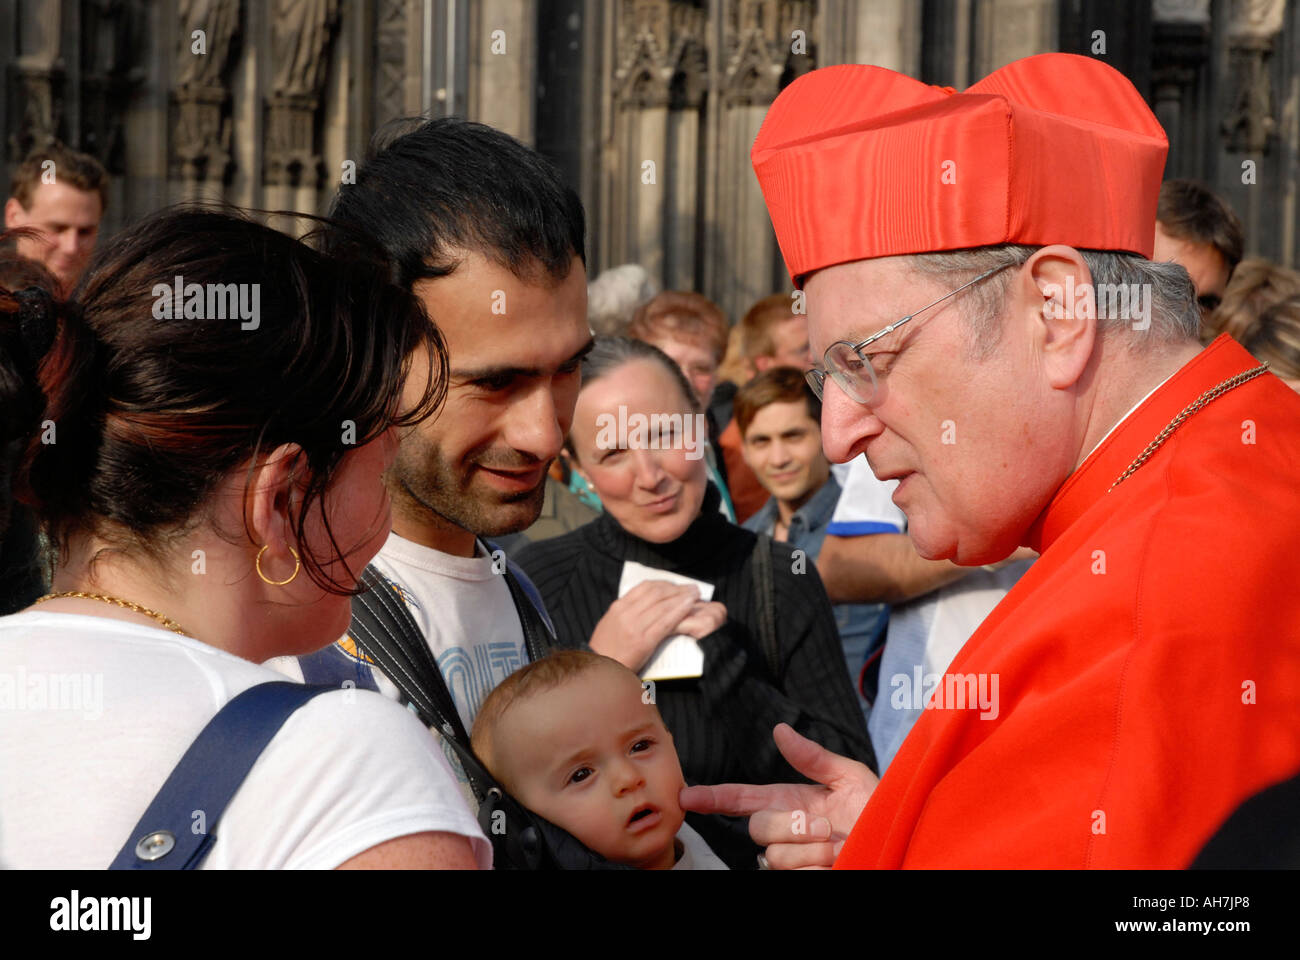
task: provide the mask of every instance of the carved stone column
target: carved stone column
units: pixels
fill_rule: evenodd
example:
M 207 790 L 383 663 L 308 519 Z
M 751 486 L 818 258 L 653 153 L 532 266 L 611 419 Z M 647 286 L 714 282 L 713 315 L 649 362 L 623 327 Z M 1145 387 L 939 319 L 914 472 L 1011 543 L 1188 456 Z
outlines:
M 818 61 L 820 66 L 845 63 L 871 64 L 902 72 L 914 77 L 919 76 L 921 53 L 921 17 L 923 5 L 915 0 L 872 0 L 868 4 L 855 0 L 822 0 L 818 5 L 822 25 Z
M 97 157 L 111 175 L 125 174 L 125 114 L 131 92 L 143 81 L 144 73 L 137 63 L 145 42 L 140 24 L 142 13 L 136 0 L 84 0 L 82 7 L 81 148 Z
M 758 298 L 788 287 L 769 217 L 748 154 L 771 102 L 784 85 L 815 66 L 820 31 L 814 4 L 805 0 L 727 0 L 723 25 L 725 60 L 719 81 L 721 86 L 716 175 L 711 180 L 717 193 L 706 263 L 706 283 L 711 294 L 735 322 Z
M 697 290 L 700 279 L 696 274 L 701 253 L 696 237 L 700 219 L 698 182 L 700 178 L 700 117 L 708 86 L 707 19 L 703 9 L 682 5 L 671 7 L 670 50 L 668 57 L 671 71 L 667 120 L 667 194 L 665 208 L 663 283 L 666 289 Z
M 1228 92 L 1221 129 L 1227 162 L 1225 182 L 1247 233 L 1247 252 L 1293 263 L 1295 243 L 1297 182 L 1294 147 L 1278 139 L 1277 92 L 1273 89 L 1270 66 L 1275 50 L 1275 41 L 1283 27 L 1286 4 L 1281 0 L 1232 0 L 1228 25 L 1227 78 Z
M 1277 126 L 1274 114 L 1274 96 L 1268 68 L 1276 37 L 1282 29 L 1285 6 L 1282 0 L 1233 0 L 1229 30 L 1230 74 L 1234 80 L 1230 111 L 1221 128 L 1230 152 L 1260 154 L 1267 152 L 1270 138 Z
M 419 63 L 408 56 L 412 34 L 418 35 L 418 31 L 413 30 L 416 5 L 408 0 L 376 0 L 374 8 L 374 79 L 372 107 L 375 129 L 389 121 L 418 113 L 418 108 L 413 110 L 408 90 L 412 76 L 419 78 Z M 418 88 L 415 92 L 414 103 L 419 101 Z
M 1051 0 L 976 0 L 974 48 L 975 53 L 969 82 L 974 82 L 1000 67 L 1021 58 L 1056 49 L 1057 36 L 1057 4 Z
M 233 62 L 241 21 L 241 0 L 180 0 L 173 88 L 174 117 L 171 130 L 171 174 L 182 182 L 181 193 L 185 196 L 196 196 L 205 192 L 200 185 L 207 184 L 217 187 L 226 182 L 232 167 L 229 70 Z
M 331 45 L 338 25 L 339 0 L 274 0 L 272 24 L 272 50 L 273 60 L 272 93 L 266 100 L 267 117 L 264 183 L 269 186 L 300 187 L 313 191 L 322 185 L 324 173 L 319 141 L 320 109 Z
M 536 29 L 537 17 L 536 0 L 479 0 L 470 6 L 468 111 L 470 117 L 503 131 L 530 145 L 535 141 Z
M 614 236 L 607 267 L 627 262 L 637 262 L 658 278 L 663 279 L 665 196 L 669 179 L 668 134 L 668 110 L 673 70 L 668 60 L 670 0 L 623 0 L 619 28 L 619 61 L 614 73 L 615 135 L 620 169 L 613 182 Z
M 1152 108 L 1170 140 L 1170 155 L 1165 179 L 1183 176 L 1204 176 L 1208 158 L 1202 156 L 1208 145 L 1205 138 L 1204 110 L 1198 110 L 1198 104 L 1204 101 L 1202 88 L 1209 62 L 1211 45 L 1211 14 L 1209 0 L 1155 0 L 1152 6 Z
M 65 72 L 59 49 L 62 21 L 60 0 L 21 0 L 17 10 L 18 38 L 15 61 L 9 68 L 7 81 L 9 123 L 12 131 L 9 137 L 9 152 L 12 160 L 17 163 L 31 150 L 57 139 L 65 139 L 63 103 Z

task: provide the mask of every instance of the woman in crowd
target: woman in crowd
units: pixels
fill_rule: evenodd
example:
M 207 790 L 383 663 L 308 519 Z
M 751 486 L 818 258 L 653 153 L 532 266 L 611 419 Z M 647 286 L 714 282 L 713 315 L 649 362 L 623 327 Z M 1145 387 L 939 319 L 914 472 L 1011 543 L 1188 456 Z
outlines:
M 555 539 L 523 548 L 517 558 L 541 592 L 563 645 L 587 648 L 613 658 L 641 674 L 663 639 L 680 633 L 699 638 L 704 657 L 701 676 L 657 681 L 653 694 L 674 739 L 688 783 L 801 781 L 771 740 L 773 727 L 781 721 L 838 753 L 875 763 L 843 659 L 829 602 L 813 565 L 799 557 L 785 544 L 767 541 L 773 587 L 766 597 L 772 604 L 775 650 L 765 646 L 760 621 L 765 598 L 755 586 L 755 535 L 726 521 L 717 511 L 717 492 L 707 484 L 694 392 L 676 364 L 657 348 L 634 339 L 601 339 L 583 364 L 581 389 L 567 446 L 576 466 L 599 495 L 606 511 L 594 522 Z M 732 868 L 754 868 L 758 849 L 749 839 L 743 823 L 691 816 L 693 825 Z M 651 579 L 620 595 L 620 580 L 629 561 L 713 585 L 712 600 L 703 601 L 696 586 Z M 635 426 L 638 414 L 659 428 L 645 443 L 633 440 L 633 431 L 610 430 L 620 420 Z
M 725 314 L 720 307 L 699 293 L 688 291 L 664 291 L 638 308 L 628 326 L 627 336 L 653 345 L 670 357 L 678 366 L 689 385 L 696 404 L 707 419 L 709 444 L 703 450 L 708 478 L 720 492 L 719 510 L 728 520 L 737 521 L 737 516 L 730 494 L 726 464 L 718 451 L 719 432 L 722 425 L 714 420 L 709 404 L 717 382 L 718 370 L 728 345 L 728 326 Z
M 1268 362 L 1272 372 L 1300 393 L 1300 273 L 1256 257 L 1242 261 L 1234 271 L 1222 301 L 1204 324 L 1209 340 L 1224 332 L 1237 341 L 1259 360 Z
M 15 612 L 27 606 L 46 591 L 41 572 L 39 537 L 35 520 L 29 508 L 12 500 L 12 482 L 14 471 L 26 446 L 23 437 L 0 443 L 0 617 Z M 34 286 L 49 290 L 57 289 L 58 280 L 37 262 L 20 256 L 13 250 L 0 250 L 0 289 L 19 290 Z M 16 437 L 17 432 L 8 425 L 8 416 L 19 412 L 0 406 L 0 437 Z M 11 232 L 15 235 L 35 232 L 24 229 Z M 4 386 L 0 386 L 0 397 L 7 398 Z
M 60 303 L 38 288 L 0 292 L 0 442 L 26 441 L 14 490 L 36 512 L 57 555 L 52 592 L 21 612 L 0 619 L 0 695 L 9 699 L 0 728 L 0 865 L 13 868 L 104 868 L 111 863 L 178 760 L 217 710 L 249 686 L 282 678 L 257 664 L 318 649 L 345 632 L 359 574 L 389 533 L 389 504 L 380 477 L 396 453 L 396 430 L 426 417 L 439 405 L 447 368 L 443 343 L 415 300 L 387 282 L 387 271 L 363 258 L 337 262 L 272 229 L 226 213 L 167 211 L 126 230 L 96 256 L 76 303 Z M 412 714 L 373 693 L 341 689 L 319 695 L 286 720 L 215 824 L 197 810 L 193 829 L 217 834 L 203 867 L 476 867 L 490 864 L 490 849 L 462 800 L 440 750 Z M 417 353 L 432 373 L 403 383 Z

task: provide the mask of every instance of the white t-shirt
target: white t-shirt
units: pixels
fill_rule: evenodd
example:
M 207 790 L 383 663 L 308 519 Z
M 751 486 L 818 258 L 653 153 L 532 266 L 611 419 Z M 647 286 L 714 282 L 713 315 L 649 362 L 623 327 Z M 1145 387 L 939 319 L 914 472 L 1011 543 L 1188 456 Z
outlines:
M 922 675 L 943 674 L 962 646 L 1033 562 L 1024 560 L 991 572 L 976 568 L 961 579 L 909 602 L 892 607 L 881 664 L 879 684 L 867 725 L 882 775 L 921 712 L 914 696 L 900 696 L 915 687 L 918 667 Z M 877 481 L 865 457 L 853 460 L 849 475 L 827 530 L 828 535 L 848 537 L 884 533 L 905 533 L 907 528 L 906 514 L 890 499 L 899 481 Z
M 528 662 L 522 627 L 503 573 L 504 555 L 497 561 L 480 546 L 475 557 L 459 557 L 412 542 L 392 532 L 372 564 L 399 587 L 403 599 L 426 640 L 443 675 L 465 728 L 468 732 L 485 698 L 504 678 Z M 472 809 L 477 807 L 455 750 L 438 739 Z M 302 669 L 294 658 L 276 658 L 265 665 L 301 683 Z M 394 700 L 402 700 L 399 689 L 381 672 L 371 669 L 380 692 Z M 341 646 L 355 657 L 355 646 L 345 637 Z
M 263 667 L 170 631 L 94 616 L 33 611 L 0 618 L 0 868 L 104 869 L 113 861 L 169 774 L 208 721 L 233 697 L 254 684 L 283 679 Z M 406 711 L 367 691 L 342 690 L 317 696 L 291 715 L 257 760 L 217 823 L 203 824 L 217 839 L 201 868 L 333 868 L 381 842 L 416 833 L 436 830 L 469 837 L 481 869 L 491 868 L 492 848 L 463 804 L 448 765 L 419 722 Z
M 683 843 L 683 854 L 671 869 L 677 870 L 728 870 L 727 866 L 709 847 L 704 839 L 684 821 L 675 838 Z

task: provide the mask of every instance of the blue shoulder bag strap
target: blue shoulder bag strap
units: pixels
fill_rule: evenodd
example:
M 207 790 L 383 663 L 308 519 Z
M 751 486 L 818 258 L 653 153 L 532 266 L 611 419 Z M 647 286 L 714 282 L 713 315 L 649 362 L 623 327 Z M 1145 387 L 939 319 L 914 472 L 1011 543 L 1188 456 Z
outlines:
M 285 681 L 262 683 L 243 691 L 227 703 L 206 725 L 169 776 L 109 869 L 116 870 L 196 870 L 217 839 L 212 830 L 196 833 L 193 829 L 193 814 L 202 811 L 205 826 L 213 828 L 260 755 L 291 714 L 315 696 L 339 688 L 308 686 Z
M 337 689 L 346 687 L 349 682 L 356 688 L 379 692 L 370 666 L 346 652 L 336 642 L 316 652 L 296 657 L 302 673 L 303 683 L 311 685 L 329 685 Z

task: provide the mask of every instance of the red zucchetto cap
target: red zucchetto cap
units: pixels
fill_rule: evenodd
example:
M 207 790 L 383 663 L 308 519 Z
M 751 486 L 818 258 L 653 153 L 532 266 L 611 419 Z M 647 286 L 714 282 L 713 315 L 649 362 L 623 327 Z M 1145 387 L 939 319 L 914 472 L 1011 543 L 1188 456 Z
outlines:
M 790 84 L 771 105 L 750 153 L 788 271 L 797 289 L 814 269 L 857 260 L 1010 243 L 1040 246 L 1061 243 L 1081 249 L 1125 251 L 1152 256 L 1156 208 L 1168 145 L 1166 134 L 1136 89 L 1120 72 L 1096 60 L 1071 54 L 1049 53 L 1022 59 L 997 70 L 962 93 L 929 85 L 888 69 L 866 65 L 839 65 L 812 71 Z

